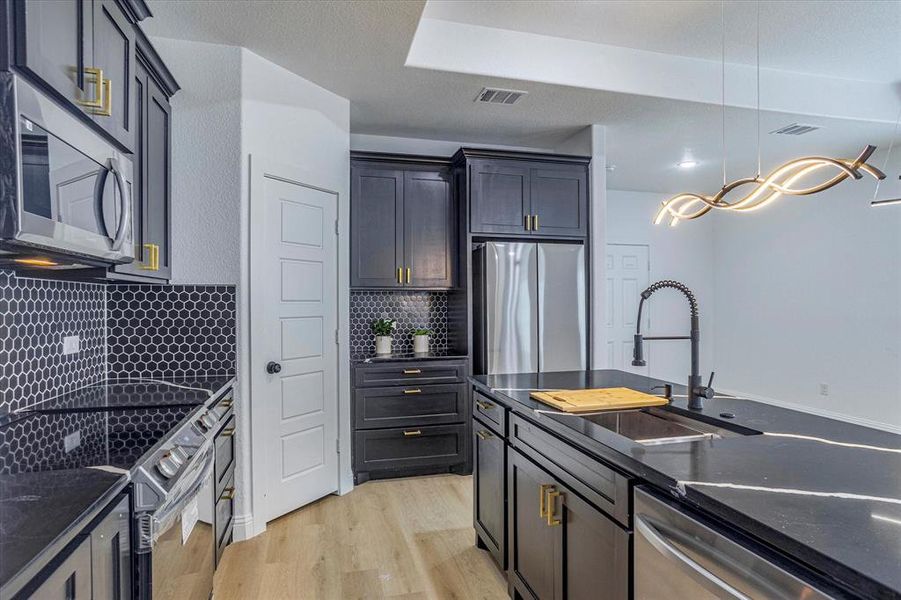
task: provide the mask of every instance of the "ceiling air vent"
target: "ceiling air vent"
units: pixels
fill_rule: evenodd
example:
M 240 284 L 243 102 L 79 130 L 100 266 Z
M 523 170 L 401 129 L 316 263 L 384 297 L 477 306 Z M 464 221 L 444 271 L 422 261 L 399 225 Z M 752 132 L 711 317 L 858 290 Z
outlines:
M 813 125 L 794 123 L 769 132 L 770 134 L 787 135 L 795 135 L 793 136 L 803 135 L 820 129 L 821 127 Z
M 481 103 L 499 104 L 506 105 L 511 105 L 515 103 L 529 92 L 524 91 L 495 88 L 486 88 L 482 89 L 474 101 Z

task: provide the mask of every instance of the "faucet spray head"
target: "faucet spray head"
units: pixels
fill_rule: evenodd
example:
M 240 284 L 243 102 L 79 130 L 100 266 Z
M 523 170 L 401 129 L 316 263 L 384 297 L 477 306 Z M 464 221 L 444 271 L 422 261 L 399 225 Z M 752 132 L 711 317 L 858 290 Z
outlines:
M 633 336 L 633 357 L 632 364 L 633 366 L 642 367 L 647 365 L 647 364 L 643 357 L 643 337 L 640 333 Z

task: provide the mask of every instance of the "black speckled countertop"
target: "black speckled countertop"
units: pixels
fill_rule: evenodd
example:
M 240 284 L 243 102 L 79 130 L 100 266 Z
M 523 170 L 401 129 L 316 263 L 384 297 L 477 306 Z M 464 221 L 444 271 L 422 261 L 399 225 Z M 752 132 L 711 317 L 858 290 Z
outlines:
M 73 392 L 13 414 L 0 415 L 0 595 L 5 598 L 15 593 L 119 493 L 129 485 L 129 471 L 159 442 L 204 405 L 221 396 L 234 382 L 232 375 L 209 378 L 150 380 L 113 380 Z M 64 440 L 77 434 L 75 447 L 68 447 Z
M 584 417 L 534 412 L 551 408 L 529 398 L 530 391 L 540 389 L 580 389 L 600 387 L 626 387 L 658 395 L 662 392 L 651 388 L 665 382 L 620 371 L 605 370 L 580 372 L 479 376 L 472 377 L 474 385 L 508 407 L 688 504 L 701 509 L 791 558 L 798 560 L 835 585 L 865 597 L 901 598 L 901 436 L 894 434 L 744 399 L 721 397 L 706 401 L 702 411 L 688 411 L 683 386 L 674 386 L 676 395 L 668 408 L 714 424 L 746 427 L 762 434 L 651 446 L 637 443 Z M 734 413 L 734 419 L 722 419 L 720 413 Z
M 373 353 L 356 354 L 351 356 L 351 362 L 357 364 L 363 364 L 387 362 L 405 362 L 420 361 L 441 360 L 464 359 L 468 358 L 466 354 L 449 350 L 440 351 L 425 353 L 400 353 L 385 355 L 377 355 Z

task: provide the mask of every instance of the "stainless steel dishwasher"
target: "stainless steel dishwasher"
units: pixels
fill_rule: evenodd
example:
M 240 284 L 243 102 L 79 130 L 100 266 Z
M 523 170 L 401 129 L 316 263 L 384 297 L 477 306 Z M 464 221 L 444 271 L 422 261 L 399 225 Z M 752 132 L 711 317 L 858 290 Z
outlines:
M 634 499 L 634 574 L 633 587 L 635 600 L 708 599 L 802 599 L 807 600 L 831 598 L 826 592 L 813 586 L 771 561 L 730 539 L 727 533 L 712 528 L 665 501 L 640 488 L 635 488 Z

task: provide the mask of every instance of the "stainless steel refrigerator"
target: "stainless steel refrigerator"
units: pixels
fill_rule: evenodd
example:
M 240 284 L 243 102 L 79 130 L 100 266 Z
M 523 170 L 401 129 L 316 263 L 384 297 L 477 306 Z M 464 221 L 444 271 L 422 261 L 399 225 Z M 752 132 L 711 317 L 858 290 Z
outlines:
M 583 370 L 587 368 L 587 300 L 585 250 L 582 244 L 487 242 L 476 248 L 473 255 L 474 369 L 476 373 L 489 374 Z

